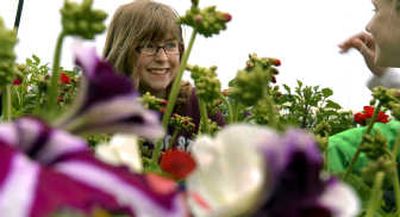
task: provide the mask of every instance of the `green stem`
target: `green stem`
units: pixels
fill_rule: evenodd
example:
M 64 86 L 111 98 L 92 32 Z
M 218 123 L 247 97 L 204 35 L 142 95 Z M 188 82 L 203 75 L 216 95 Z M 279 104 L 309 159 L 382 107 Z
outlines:
M 188 47 L 185 51 L 182 57 L 181 63 L 179 67 L 177 75 L 172 86 L 172 88 L 168 98 L 168 102 L 166 110 L 163 116 L 162 123 L 163 127 L 166 131 L 168 130 L 168 126 L 169 120 L 176 102 L 177 97 L 179 93 L 180 85 L 182 79 L 183 73 L 185 70 L 189 56 L 191 52 L 197 33 L 198 32 L 194 29 L 191 36 L 188 46 Z M 161 150 L 162 146 L 162 142 L 158 141 L 155 145 L 155 149 L 152 157 L 155 162 L 158 160 Z
M 170 140 L 169 140 L 167 149 L 169 149 L 173 147 L 173 144 L 178 136 L 179 130 L 177 129 L 175 129 L 173 134 Z
M 328 152 L 329 142 L 327 142 L 325 147 L 323 149 L 324 163 L 324 167 L 323 167 L 325 171 L 329 172 L 328 161 L 329 161 L 329 157 Z M 326 137 L 327 138 L 329 138 L 329 134 L 327 132 Z
M 52 70 L 52 74 L 50 84 L 50 86 L 47 93 L 47 107 L 50 115 L 53 115 L 56 109 L 57 103 L 58 90 L 60 73 L 60 67 L 61 53 L 63 42 L 65 35 L 64 33 L 61 33 L 58 37 L 54 54 L 53 61 Z
M 233 123 L 233 109 L 231 104 L 227 98 L 228 97 L 222 96 L 222 98 L 227 108 L 228 112 L 228 122 L 227 124 Z
M 239 113 L 238 115 L 239 111 L 239 103 L 238 103 L 235 101 L 233 101 L 232 110 L 232 122 L 230 123 L 238 122 L 238 120 L 239 118 L 238 119 Z
M 277 116 L 278 118 L 278 113 L 276 109 L 273 101 L 271 97 L 270 96 L 266 96 L 267 103 L 267 107 L 270 112 L 268 112 L 268 116 L 269 126 L 274 129 L 278 129 L 278 121 Z
M 382 190 L 381 190 L 383 182 L 385 176 L 384 172 L 380 171 L 375 176 L 374 185 L 372 190 L 372 194 L 367 208 L 366 217 L 374 217 L 379 207 L 382 196 Z
M 3 121 L 11 121 L 12 106 L 11 97 L 11 85 L 6 85 L 4 89 L 3 98 L 3 104 L 2 108 L 3 112 Z
M 167 107 L 163 117 L 162 123 L 165 130 L 167 129 L 169 120 L 176 102 L 177 97 L 179 93 L 180 85 L 182 79 L 183 73 L 185 70 L 189 56 L 193 46 L 197 32 L 196 30 L 193 30 L 188 46 L 188 47 L 184 53 L 182 59 L 178 72 L 173 84 L 170 94 L 169 94 Z
M 392 179 L 395 197 L 396 211 L 399 215 L 400 213 L 400 190 L 399 177 L 397 165 L 397 159 L 400 143 L 400 137 L 397 137 L 393 148 L 391 158 L 392 156 L 393 168 L 393 175 Z
M 200 133 L 204 133 L 207 134 L 209 133 L 208 128 L 208 121 L 207 108 L 205 103 L 199 97 L 199 104 L 201 119 L 200 125 L 201 131 Z
M 381 107 L 381 103 L 379 102 L 374 112 L 372 119 L 367 128 L 367 129 L 363 135 L 359 146 L 358 146 L 356 151 L 351 160 L 349 166 L 348 166 L 343 178 L 345 181 L 352 171 L 354 165 L 357 161 L 361 152 L 361 148 L 365 141 L 365 135 L 369 134 L 373 128 L 373 126 L 374 124 Z
M 163 144 L 163 139 L 159 139 L 155 144 L 154 153 L 153 151 L 152 157 L 152 161 L 156 163 L 158 163 L 159 158 Z

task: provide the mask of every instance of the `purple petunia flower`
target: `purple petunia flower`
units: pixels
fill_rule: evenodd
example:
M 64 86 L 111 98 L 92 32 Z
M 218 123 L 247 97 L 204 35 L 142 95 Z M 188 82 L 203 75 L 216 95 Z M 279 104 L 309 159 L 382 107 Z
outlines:
M 73 133 L 91 133 L 95 132 L 108 133 L 131 133 L 151 139 L 156 139 L 162 137 L 164 132 L 160 123 L 158 114 L 152 111 L 146 110 L 140 103 L 138 99 L 138 95 L 135 91 L 129 78 L 121 74 L 115 73 L 111 65 L 97 56 L 94 48 L 88 48 L 80 47 L 76 53 L 76 63 L 82 68 L 83 72 L 81 87 L 79 94 L 76 99 L 70 112 L 57 121 L 56 125 Z
M 63 131 L 51 128 L 39 120 L 31 118 L 24 118 L 11 123 L 0 125 L 0 212 L 8 217 L 20 217 L 24 216 L 37 217 L 50 216 L 56 212 L 68 209 L 74 209 L 90 215 L 95 208 L 101 208 L 117 214 L 126 214 L 130 216 L 187 216 L 183 199 L 177 190 L 162 192 L 153 187 L 145 176 L 131 173 L 126 167 L 115 167 L 104 163 L 96 159 L 87 147 L 84 141 Z
M 262 205 L 253 216 L 284 217 L 349 217 L 356 216 L 359 209 L 358 201 L 354 193 L 349 187 L 333 178 L 322 179 L 320 174 L 323 161 L 316 144 L 313 138 L 304 131 L 291 129 L 281 138 L 279 149 L 276 145 L 272 149 L 270 145 L 266 146 L 265 151 L 267 161 L 270 156 L 279 156 L 280 161 L 274 163 L 275 180 L 272 192 L 265 196 L 264 201 Z M 340 198 L 348 203 L 343 204 L 335 203 L 333 198 Z M 331 189 L 341 189 L 337 191 Z

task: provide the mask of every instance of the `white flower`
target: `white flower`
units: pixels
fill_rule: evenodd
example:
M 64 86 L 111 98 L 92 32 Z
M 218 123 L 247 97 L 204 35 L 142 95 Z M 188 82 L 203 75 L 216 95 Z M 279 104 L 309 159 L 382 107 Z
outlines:
M 263 142 L 276 138 L 276 134 L 272 131 L 265 128 L 243 124 L 231 125 L 219 132 L 215 138 L 211 138 L 206 136 L 201 136 L 194 142 L 192 152 L 197 162 L 197 169 L 188 177 L 187 182 L 189 196 L 189 203 L 195 216 L 234 216 L 245 213 L 252 209 L 258 199 L 268 177 L 263 154 L 260 148 Z
M 323 194 L 320 199 L 321 203 L 330 209 L 333 213 L 333 217 L 353 217 L 357 216 L 360 210 L 360 203 L 353 189 L 345 183 L 337 181 L 332 182 L 327 184 L 328 186 Z
M 143 168 L 142 169 L 142 164 L 141 157 L 138 145 L 138 139 L 135 135 L 129 134 L 116 134 L 110 140 L 109 144 L 101 144 L 97 146 L 95 150 L 96 156 L 101 160 L 107 163 L 115 165 L 123 165 L 129 167 L 133 171 L 137 172 L 141 172 Z

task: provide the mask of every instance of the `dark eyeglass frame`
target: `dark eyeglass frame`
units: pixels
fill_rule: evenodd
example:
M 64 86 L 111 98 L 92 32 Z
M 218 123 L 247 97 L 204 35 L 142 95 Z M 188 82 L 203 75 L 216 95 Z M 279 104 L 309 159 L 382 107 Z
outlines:
M 180 43 L 178 42 L 165 42 L 164 45 L 160 45 L 150 44 L 142 46 L 140 46 L 135 49 L 138 53 L 147 55 L 148 56 L 154 56 L 158 54 L 160 49 L 162 49 L 166 55 L 175 55 L 180 53 Z M 168 46 L 172 45 L 170 44 L 174 44 L 173 50 L 168 50 Z M 151 48 L 147 47 L 145 47 L 149 45 L 153 45 L 154 47 Z

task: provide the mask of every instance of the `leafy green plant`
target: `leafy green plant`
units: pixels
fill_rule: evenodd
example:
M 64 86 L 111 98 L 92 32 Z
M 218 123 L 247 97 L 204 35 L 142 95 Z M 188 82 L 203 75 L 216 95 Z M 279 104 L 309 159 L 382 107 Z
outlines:
M 46 104 L 47 99 L 46 93 L 49 87 L 50 77 L 50 69 L 48 64 L 42 63 L 39 57 L 33 54 L 31 58 L 27 58 L 25 63 L 17 65 L 18 73 L 13 82 L 12 95 L 12 116 L 16 118 L 27 115 L 41 115 L 42 109 Z M 59 79 L 59 94 L 57 97 L 57 102 L 58 112 L 61 114 L 72 101 L 76 95 L 80 77 L 78 69 L 68 70 L 61 69 L 62 72 Z
M 329 98 L 333 95 L 333 91 L 329 88 L 322 88 L 319 86 L 309 86 L 305 85 L 300 81 L 298 80 L 293 92 L 289 86 L 285 84 L 282 85 L 285 92 L 278 94 L 274 94 L 274 99 L 280 111 L 281 117 L 281 121 L 288 125 L 292 125 L 296 127 L 307 129 L 318 135 L 325 136 L 332 135 L 342 131 L 356 126 L 353 120 L 353 115 L 351 111 L 343 110 L 341 106 Z

